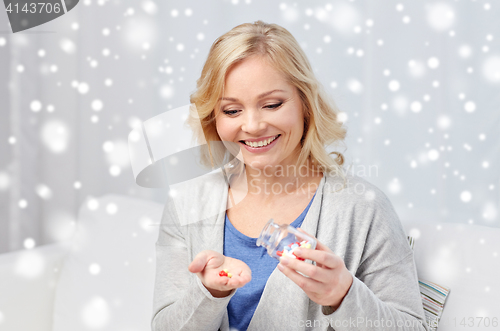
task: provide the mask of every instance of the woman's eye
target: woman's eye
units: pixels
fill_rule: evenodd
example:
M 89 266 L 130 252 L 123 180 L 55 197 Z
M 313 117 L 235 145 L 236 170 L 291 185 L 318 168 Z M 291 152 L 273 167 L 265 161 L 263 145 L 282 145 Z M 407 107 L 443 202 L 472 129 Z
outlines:
M 281 101 L 281 103 L 270 105 L 264 107 L 270 109 L 275 109 L 281 106 L 283 104 Z
M 282 106 L 283 102 L 279 102 L 281 103 L 275 104 L 264 106 L 264 108 L 269 109 L 276 109 Z M 227 115 L 231 116 L 236 114 L 240 111 L 238 110 L 223 110 L 222 112 Z
M 223 113 L 227 115 L 233 115 L 237 113 L 239 111 L 237 110 L 223 110 Z

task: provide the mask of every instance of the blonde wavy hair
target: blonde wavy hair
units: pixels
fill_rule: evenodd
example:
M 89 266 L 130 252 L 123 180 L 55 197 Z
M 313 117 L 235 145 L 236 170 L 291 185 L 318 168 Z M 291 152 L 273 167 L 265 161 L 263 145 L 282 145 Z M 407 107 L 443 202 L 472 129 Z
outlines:
M 320 83 L 316 78 L 305 54 L 296 40 L 288 30 L 276 24 L 269 24 L 259 20 L 252 23 L 245 23 L 237 26 L 217 39 L 212 45 L 200 77 L 197 81 L 197 88 L 190 96 L 191 108 L 190 115 L 187 122 L 194 131 L 200 131 L 200 122 L 202 132 L 195 132 L 195 138 L 200 144 L 204 142 L 203 137 L 209 144 L 207 150 L 201 154 L 201 163 L 210 167 L 219 166 L 228 162 L 232 165 L 228 171 L 241 171 L 242 163 L 238 158 L 231 160 L 231 156 L 222 143 L 216 143 L 210 144 L 211 141 L 221 141 L 216 129 L 216 118 L 215 109 L 219 100 L 224 94 L 225 77 L 233 66 L 247 58 L 256 55 L 264 58 L 285 77 L 288 83 L 296 87 L 301 98 L 304 115 L 304 132 L 301 142 L 302 148 L 296 163 L 298 167 L 310 160 L 312 170 L 340 174 L 345 179 L 342 169 L 344 162 L 344 155 L 339 152 L 328 153 L 324 148 L 334 143 L 343 142 L 347 131 L 337 117 L 339 111 L 334 102 L 327 94 Z M 330 154 L 336 154 L 335 159 Z

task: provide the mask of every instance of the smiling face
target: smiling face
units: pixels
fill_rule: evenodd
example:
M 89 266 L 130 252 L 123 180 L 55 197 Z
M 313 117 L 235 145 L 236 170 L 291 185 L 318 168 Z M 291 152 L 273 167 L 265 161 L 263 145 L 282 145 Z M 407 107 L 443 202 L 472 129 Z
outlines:
M 301 150 L 300 140 L 303 134 L 304 119 L 301 100 L 296 88 L 285 80 L 282 74 L 260 57 L 252 56 L 235 65 L 226 75 L 224 95 L 216 107 L 216 128 L 221 140 L 237 143 L 241 146 L 242 154 L 244 163 L 254 168 L 263 169 L 266 165 L 271 166 L 280 165 L 284 166 L 294 164 Z

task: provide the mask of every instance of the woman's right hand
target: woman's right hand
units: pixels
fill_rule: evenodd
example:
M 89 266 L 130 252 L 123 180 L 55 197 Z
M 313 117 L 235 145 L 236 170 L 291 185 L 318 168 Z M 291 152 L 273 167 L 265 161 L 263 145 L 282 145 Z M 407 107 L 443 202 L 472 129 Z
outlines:
M 214 297 L 224 297 L 229 295 L 233 289 L 242 287 L 251 280 L 251 271 L 247 264 L 239 260 L 225 256 L 213 250 L 204 250 L 197 255 L 188 267 L 189 271 L 196 274 L 207 289 Z M 226 268 L 232 275 L 232 277 L 220 276 L 219 272 Z

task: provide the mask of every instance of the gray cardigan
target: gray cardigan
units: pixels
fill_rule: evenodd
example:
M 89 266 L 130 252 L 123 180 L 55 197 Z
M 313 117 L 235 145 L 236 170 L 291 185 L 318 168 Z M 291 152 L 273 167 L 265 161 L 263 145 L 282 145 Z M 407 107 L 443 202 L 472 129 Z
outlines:
M 346 267 L 354 277 L 352 285 L 339 308 L 334 312 L 311 301 L 301 289 L 276 268 L 269 278 L 248 329 L 254 331 L 287 330 L 427 330 L 413 255 L 398 217 L 386 195 L 379 189 L 362 178 L 348 175 L 346 188 L 339 190 L 345 182 L 340 177 L 325 175 L 320 183 L 315 197 L 301 227 L 307 232 L 312 234 L 344 260 Z M 213 298 L 196 275 L 189 272 L 187 266 L 201 250 L 211 249 L 222 253 L 225 215 L 228 187 L 220 170 L 183 184 L 172 192 L 176 199 L 169 198 L 165 205 L 156 248 L 156 272 L 152 324 L 152 331 L 183 330 L 229 330 L 227 306 L 234 292 L 226 298 Z

